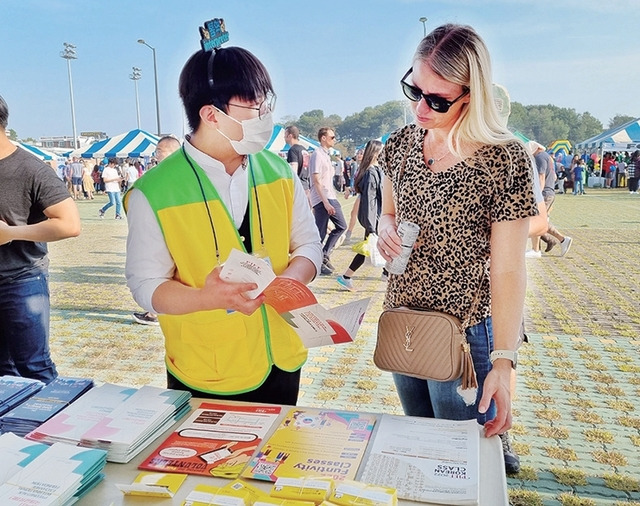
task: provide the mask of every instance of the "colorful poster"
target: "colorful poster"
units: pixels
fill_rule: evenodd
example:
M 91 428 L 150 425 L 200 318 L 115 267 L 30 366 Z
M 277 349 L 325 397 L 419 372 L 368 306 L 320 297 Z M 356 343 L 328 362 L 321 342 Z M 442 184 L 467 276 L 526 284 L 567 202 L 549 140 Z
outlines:
M 348 412 L 317 410 L 306 408 L 292 408 L 280 425 L 243 472 L 243 477 L 274 481 L 280 477 L 292 478 L 312 476 L 317 477 L 324 476 L 331 477 L 336 480 L 354 479 L 373 429 L 376 419 L 376 415 Z
M 202 403 L 180 427 L 178 427 L 138 468 L 153 471 L 180 473 L 231 478 L 235 478 L 245 466 L 281 412 L 280 406 L 241 405 Z

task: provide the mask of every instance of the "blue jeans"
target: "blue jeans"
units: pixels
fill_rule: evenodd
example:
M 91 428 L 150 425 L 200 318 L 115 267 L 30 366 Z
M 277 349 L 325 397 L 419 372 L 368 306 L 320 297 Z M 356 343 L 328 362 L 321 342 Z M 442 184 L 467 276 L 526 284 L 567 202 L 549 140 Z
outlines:
M 329 220 L 333 223 L 335 227 L 328 236 L 323 249 L 324 256 L 328 258 L 335 247 L 339 238 L 346 230 L 348 225 L 342 212 L 341 206 L 338 200 L 329 199 L 329 203 L 335 208 L 335 214 L 330 216 L 326 210 L 323 203 L 321 202 L 313 207 L 314 218 L 320 235 L 320 240 L 323 241 L 326 235 Z
M 494 400 L 485 414 L 478 413 L 477 406 L 482 396 L 482 390 L 485 379 L 491 368 L 489 357 L 490 353 L 493 348 L 493 335 L 491 317 L 466 330 L 466 336 L 471 348 L 471 352 L 478 382 L 478 390 L 475 404 L 467 406 L 457 391 L 457 387 L 461 385 L 461 379 L 445 382 L 429 380 L 424 380 L 394 373 L 393 377 L 405 415 L 412 416 L 458 420 L 477 419 L 478 423 L 483 424 L 496 416 L 496 410 Z
M 122 202 L 121 194 L 118 190 L 118 192 L 107 192 L 109 198 L 109 202 L 99 210 L 103 213 L 115 204 L 116 208 L 116 216 L 120 216 L 121 212 Z
M 39 380 L 48 383 L 57 377 L 57 372 L 49 351 L 49 326 L 50 306 L 48 278 L 44 273 L 0 285 L 0 375 L 20 376 Z
M 573 194 L 584 193 L 583 183 L 582 180 L 577 180 L 579 181 L 574 181 L 574 187 Z

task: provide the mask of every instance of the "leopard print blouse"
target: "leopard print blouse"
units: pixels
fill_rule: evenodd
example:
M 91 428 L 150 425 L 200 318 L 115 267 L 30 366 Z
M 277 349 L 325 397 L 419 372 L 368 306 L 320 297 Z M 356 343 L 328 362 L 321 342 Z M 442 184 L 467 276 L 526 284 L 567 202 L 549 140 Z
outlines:
M 537 209 L 533 193 L 531 159 L 522 143 L 515 140 L 505 145 L 484 145 L 470 156 L 442 172 L 434 173 L 426 165 L 422 150 L 423 140 L 427 130 L 411 123 L 391 135 L 379 157 L 379 162 L 386 176 L 391 179 L 397 220 L 408 220 L 420 225 L 420 232 L 404 275 L 390 275 L 384 305 L 385 309 L 401 306 L 423 307 L 451 314 L 472 326 L 491 315 L 490 270 L 490 239 L 492 223 L 520 219 L 537 215 Z M 474 315 L 468 315 L 475 303 Z

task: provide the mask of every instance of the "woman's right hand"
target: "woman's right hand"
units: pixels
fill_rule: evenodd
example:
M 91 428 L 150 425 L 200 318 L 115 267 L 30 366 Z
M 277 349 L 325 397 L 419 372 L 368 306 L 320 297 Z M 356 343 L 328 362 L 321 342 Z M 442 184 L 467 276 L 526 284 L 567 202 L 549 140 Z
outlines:
M 380 217 L 378 228 L 378 234 L 377 249 L 386 261 L 390 261 L 397 257 L 401 252 L 401 239 L 397 233 L 397 227 L 394 215 L 386 214 Z

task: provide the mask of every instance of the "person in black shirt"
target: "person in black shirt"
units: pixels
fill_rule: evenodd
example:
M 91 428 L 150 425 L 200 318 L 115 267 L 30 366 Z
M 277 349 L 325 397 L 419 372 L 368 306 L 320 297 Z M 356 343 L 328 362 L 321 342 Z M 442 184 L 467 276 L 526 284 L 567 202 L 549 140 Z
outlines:
M 5 133 L 8 123 L 9 110 L 6 102 L 0 96 L 0 375 L 18 376 L 39 380 L 48 383 L 57 377 L 57 371 L 49 350 L 49 327 L 50 305 L 48 281 L 48 260 L 46 243 L 80 235 L 81 225 L 78 210 L 64 183 L 58 177 L 55 170 L 34 156 L 10 142 Z
M 309 156 L 308 152 L 299 142 L 299 129 L 294 125 L 290 125 L 285 128 L 285 141 L 290 147 L 287 154 L 287 161 L 298 176 L 301 182 L 307 196 L 309 199 L 310 187 L 309 162 Z

